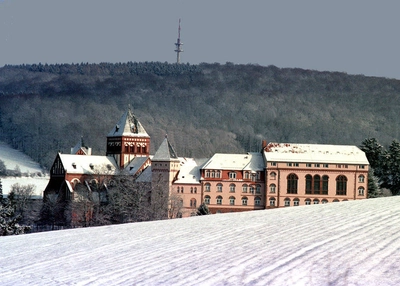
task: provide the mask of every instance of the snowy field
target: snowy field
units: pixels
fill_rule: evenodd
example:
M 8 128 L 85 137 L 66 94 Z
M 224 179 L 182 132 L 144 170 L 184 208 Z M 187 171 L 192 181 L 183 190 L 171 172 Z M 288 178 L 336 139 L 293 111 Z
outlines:
M 171 220 L 48 232 L 0 238 L 0 285 L 364 285 L 400 285 L 400 196 L 368 200 L 295 207 L 280 209 L 214 215 Z
M 13 184 L 18 183 L 21 185 L 25 185 L 32 184 L 36 186 L 34 197 L 42 197 L 45 188 L 49 180 L 49 175 L 44 176 L 43 173 L 42 177 L 36 176 L 31 176 L 33 174 L 39 173 L 43 172 L 39 164 L 35 162 L 28 156 L 17 150 L 13 149 L 9 146 L 3 142 L 0 142 L 0 158 L 5 164 L 7 169 L 14 170 L 18 166 L 22 173 L 27 173 L 31 175 L 29 176 L 15 177 L 0 177 L 2 183 L 3 189 L 3 194 L 8 194 Z

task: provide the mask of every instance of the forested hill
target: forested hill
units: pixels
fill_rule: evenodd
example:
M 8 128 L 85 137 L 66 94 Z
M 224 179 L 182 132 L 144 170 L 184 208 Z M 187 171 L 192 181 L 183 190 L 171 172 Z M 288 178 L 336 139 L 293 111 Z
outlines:
M 51 165 L 58 150 L 67 154 L 83 135 L 86 144 L 93 148 L 93 154 L 105 154 L 106 136 L 130 104 L 134 112 L 152 138 L 151 151 L 153 155 L 166 133 L 180 156 L 207 157 L 216 152 L 234 152 L 259 151 L 262 140 L 285 142 L 309 143 L 348 144 L 359 145 L 366 137 L 374 137 L 386 145 L 399 138 L 400 80 L 372 77 L 334 72 L 323 72 L 299 69 L 284 69 L 273 66 L 219 64 L 181 65 L 155 62 L 137 63 L 36 65 L 6 66 L 0 69 L 0 139 L 23 151 L 47 168 Z

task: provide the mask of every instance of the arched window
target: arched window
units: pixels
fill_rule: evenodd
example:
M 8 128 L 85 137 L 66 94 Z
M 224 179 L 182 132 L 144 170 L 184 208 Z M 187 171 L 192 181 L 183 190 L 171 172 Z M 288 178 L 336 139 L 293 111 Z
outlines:
M 246 171 L 245 174 L 245 179 L 250 179 L 250 173 Z
M 321 179 L 319 175 L 315 175 L 314 178 L 314 194 L 320 194 L 321 186 Z
M 269 187 L 270 191 L 270 193 L 275 193 L 276 191 L 276 185 L 275 184 L 271 184 Z
M 206 183 L 205 186 L 205 190 L 206 192 L 210 192 L 210 187 L 212 186 L 208 183 Z
M 292 194 L 297 194 L 298 179 L 297 175 L 292 173 L 293 174 L 289 174 L 287 178 L 287 193 Z
M 208 178 L 210 177 L 210 172 L 211 171 L 207 170 L 205 175 L 207 179 Z
M 190 207 L 195 208 L 196 208 L 196 203 L 197 203 L 195 198 L 192 198 L 190 201 Z
M 318 199 L 314 199 L 313 202 L 313 204 L 319 204 L 319 200 Z
M 329 178 L 327 175 L 323 175 L 325 176 L 322 176 L 322 194 L 328 194 Z
M 217 184 L 217 192 L 222 192 L 222 184 L 218 183 L 220 184 Z
M 247 193 L 248 189 L 248 185 L 246 184 L 245 183 L 242 187 L 242 191 L 243 193 Z
M 230 184 L 229 188 L 230 190 L 230 192 L 235 192 L 235 184 Z
M 180 188 L 178 186 L 177 188 L 177 193 L 181 192 L 180 191 Z
M 293 201 L 293 205 L 295 206 L 299 206 L 299 201 L 301 201 L 297 198 L 296 197 Z
M 358 190 L 358 195 L 360 196 L 364 196 L 365 191 L 364 187 L 359 187 Z
M 247 206 L 248 198 L 246 197 L 242 197 L 242 205 Z
M 359 181 L 358 179 L 359 183 L 364 183 L 365 179 L 364 175 L 361 175 L 358 177 Z
M 328 200 L 324 199 L 320 202 L 323 204 L 327 204 L 328 202 Z
M 285 198 L 284 201 L 284 205 L 285 207 L 290 206 L 290 199 L 289 198 Z
M 184 193 L 184 187 L 181 187 L 181 193 Z
M 205 205 L 206 203 L 207 205 L 210 204 L 210 196 L 206 195 L 204 198 Z
M 194 187 L 194 192 L 196 195 L 197 191 L 197 187 Z
M 256 198 L 255 196 L 254 202 L 255 206 L 260 206 L 261 204 L 261 198 L 257 196 Z
M 211 177 L 214 178 L 215 176 L 215 171 L 213 171 L 215 170 L 211 171 Z
M 336 178 L 336 195 L 346 195 L 347 193 L 347 178 L 343 175 L 341 175 Z
M 73 185 L 74 188 L 77 184 L 80 184 L 80 180 L 77 178 L 75 178 L 71 180 L 71 184 Z
M 269 204 L 272 208 L 273 207 L 276 205 L 275 201 L 276 203 L 276 199 L 273 197 L 272 196 L 269 200 Z
M 339 200 L 338 199 L 334 199 L 333 202 L 339 202 Z
M 222 196 L 217 196 L 216 201 L 217 204 L 220 205 L 222 204 L 222 198 L 223 200 Z
M 306 182 L 305 187 L 305 193 L 307 194 L 311 194 L 312 192 L 312 176 L 310 175 L 306 175 L 305 178 Z
M 229 196 L 230 205 L 235 205 L 235 197 L 231 196 L 230 198 Z
M 276 179 L 276 173 L 275 172 L 271 172 L 270 175 L 271 179 L 274 180 Z
M 311 205 L 311 199 L 305 199 L 305 205 Z
M 190 193 L 193 193 L 193 187 L 190 188 Z
M 218 178 L 222 177 L 220 176 L 220 172 L 219 169 L 216 173 L 216 177 Z
M 258 185 L 257 183 L 256 188 L 256 192 L 257 194 L 261 194 L 261 185 Z
M 253 194 L 254 194 L 255 190 L 255 186 L 253 185 L 251 186 L 250 187 L 250 193 Z

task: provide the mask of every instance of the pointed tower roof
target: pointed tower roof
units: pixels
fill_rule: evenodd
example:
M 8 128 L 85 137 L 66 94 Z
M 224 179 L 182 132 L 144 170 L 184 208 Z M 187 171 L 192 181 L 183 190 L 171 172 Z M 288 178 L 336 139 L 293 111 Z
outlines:
M 128 109 L 122 116 L 118 122 L 113 129 L 109 132 L 108 137 L 133 136 L 136 137 L 150 137 L 147 133 L 143 126 L 133 114 L 130 108 L 128 108 Z
M 179 160 L 177 155 L 174 149 L 168 140 L 167 135 L 156 152 L 152 159 L 152 161 L 166 161 Z

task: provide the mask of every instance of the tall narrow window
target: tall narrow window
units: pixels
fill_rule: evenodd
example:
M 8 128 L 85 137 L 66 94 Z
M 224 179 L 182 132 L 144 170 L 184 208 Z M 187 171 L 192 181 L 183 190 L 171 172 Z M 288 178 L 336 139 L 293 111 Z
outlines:
M 347 178 L 343 175 L 341 175 L 336 178 L 336 195 L 346 195 L 347 193 Z
M 290 199 L 289 198 L 285 198 L 284 203 L 285 208 L 286 206 L 290 206 Z
M 259 197 L 255 197 L 254 202 L 255 206 L 260 206 L 261 204 L 261 198 Z
M 235 184 L 230 184 L 229 189 L 230 187 L 230 192 L 235 192 Z
M 242 197 L 242 205 L 247 206 L 248 198 L 246 197 Z
M 357 178 L 359 179 L 359 183 L 364 183 L 365 177 L 362 175 L 361 175 Z
M 320 194 L 321 186 L 321 179 L 319 175 L 315 175 L 314 178 L 314 194 Z
M 231 196 L 229 199 L 230 201 L 230 205 L 235 205 L 235 197 Z
M 270 188 L 270 193 L 275 193 L 276 191 L 276 185 L 275 184 L 271 184 L 269 188 Z
M 219 205 L 223 204 L 222 203 L 222 196 L 218 196 L 216 199 L 216 203 Z
M 208 195 L 204 197 L 204 200 L 205 204 L 208 204 L 206 205 L 210 204 L 210 195 L 209 197 Z
M 274 207 L 276 204 L 275 205 L 276 199 L 273 197 L 272 196 L 269 200 L 269 203 L 270 207 Z
M 210 190 L 211 185 L 208 183 L 206 183 L 205 186 L 205 191 L 207 192 L 211 191 Z
M 327 175 L 323 175 L 325 176 L 322 176 L 322 194 L 326 194 L 326 195 L 328 194 L 329 178 Z
M 312 176 L 310 175 L 306 175 L 305 179 L 306 179 L 305 193 L 307 194 L 311 194 L 312 192 Z
M 256 193 L 259 194 L 261 193 L 261 185 L 256 185 Z
M 243 193 L 247 193 L 248 189 L 248 185 L 246 184 L 245 183 L 242 187 L 242 191 Z
M 297 175 L 292 173 L 293 174 L 289 174 L 287 178 L 287 193 L 292 194 L 297 194 L 298 180 L 298 179 Z
M 217 184 L 217 192 L 222 192 L 222 184 Z

